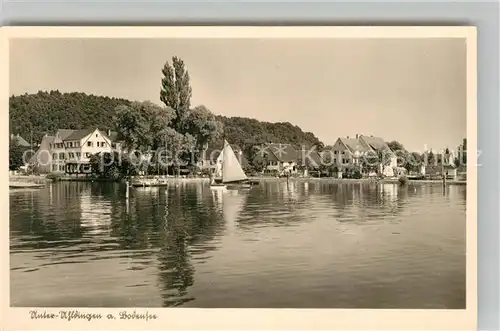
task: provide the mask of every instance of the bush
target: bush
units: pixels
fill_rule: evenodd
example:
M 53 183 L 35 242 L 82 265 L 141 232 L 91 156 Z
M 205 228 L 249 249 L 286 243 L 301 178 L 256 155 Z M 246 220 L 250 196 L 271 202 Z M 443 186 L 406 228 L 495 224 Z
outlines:
M 355 170 L 352 175 L 351 178 L 356 179 L 361 179 L 362 177 L 362 175 L 360 171 L 359 170 Z
M 46 177 L 46 179 L 54 181 L 58 181 L 62 178 L 64 174 L 61 172 L 51 172 L 53 173 L 49 173 Z
M 401 186 L 402 185 L 407 185 L 409 183 L 409 179 L 405 176 L 403 175 L 401 176 L 400 176 L 398 180 Z

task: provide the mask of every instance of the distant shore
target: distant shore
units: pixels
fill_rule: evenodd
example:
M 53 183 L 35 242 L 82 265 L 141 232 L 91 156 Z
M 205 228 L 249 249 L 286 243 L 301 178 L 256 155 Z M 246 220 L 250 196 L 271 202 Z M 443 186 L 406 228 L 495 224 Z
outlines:
M 317 178 L 317 177 L 293 177 L 288 180 L 299 182 L 318 182 L 335 184 L 362 183 L 377 183 L 387 184 L 392 183 L 397 184 L 399 183 L 398 179 L 390 178 L 378 180 L 365 178 L 361 179 L 343 179 L 328 177 Z M 10 175 L 10 181 L 18 183 L 21 182 L 39 184 L 45 183 L 51 181 L 44 176 L 28 175 Z M 167 177 L 166 181 L 176 183 L 183 182 L 187 183 L 192 182 L 204 182 L 209 180 L 209 178 L 205 177 L 181 178 L 183 177 Z M 279 181 L 286 182 L 287 178 L 281 178 L 261 176 L 253 176 L 248 179 L 254 182 L 274 182 Z M 83 177 L 62 177 L 60 181 L 92 182 L 106 182 L 107 180 L 94 179 Z M 442 185 L 442 180 L 420 180 L 410 179 L 408 183 L 434 184 L 438 184 Z M 467 181 L 461 180 L 447 180 L 446 185 L 466 185 Z

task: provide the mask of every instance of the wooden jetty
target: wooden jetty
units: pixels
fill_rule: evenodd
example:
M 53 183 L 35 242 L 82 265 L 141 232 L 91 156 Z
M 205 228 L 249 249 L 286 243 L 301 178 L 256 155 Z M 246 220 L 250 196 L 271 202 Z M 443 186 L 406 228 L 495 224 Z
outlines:
M 36 188 L 42 188 L 46 185 L 44 184 L 40 184 L 25 182 L 14 182 L 10 181 L 9 184 L 9 188 L 13 189 L 17 189 Z

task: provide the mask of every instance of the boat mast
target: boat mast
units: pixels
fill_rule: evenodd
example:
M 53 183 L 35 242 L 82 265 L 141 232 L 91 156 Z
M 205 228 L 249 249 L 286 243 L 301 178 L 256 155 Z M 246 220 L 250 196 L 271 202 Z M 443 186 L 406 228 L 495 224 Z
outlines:
M 221 183 L 224 183 L 224 173 L 223 169 L 224 165 L 224 157 L 225 157 L 224 153 L 225 145 L 226 145 L 225 132 L 223 132 L 223 137 L 222 135 L 223 141 L 223 147 L 221 153 L 222 153 L 221 174 Z

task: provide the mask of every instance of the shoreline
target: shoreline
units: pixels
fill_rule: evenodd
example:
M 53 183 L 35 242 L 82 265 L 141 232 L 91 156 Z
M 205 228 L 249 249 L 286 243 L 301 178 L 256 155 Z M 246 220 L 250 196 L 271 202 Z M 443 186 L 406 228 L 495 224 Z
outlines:
M 290 178 L 290 181 L 303 182 L 321 182 L 333 184 L 349 184 L 347 183 L 355 184 L 368 183 L 395 184 L 399 184 L 399 180 L 396 178 L 390 178 L 377 180 L 365 178 L 359 179 L 354 179 L 326 177 L 319 178 L 315 177 L 300 177 L 296 178 Z M 264 177 L 249 177 L 249 181 L 260 182 L 265 182 L 280 181 L 285 182 L 288 180 L 286 178 Z M 442 185 L 443 181 L 441 179 L 435 180 L 424 180 L 426 179 L 419 180 L 413 179 L 409 179 L 407 183 L 438 184 Z M 458 180 L 446 180 L 446 185 L 466 185 L 468 181 Z
M 326 177 L 319 178 L 315 177 L 299 177 L 297 178 L 290 178 L 289 181 L 302 182 L 319 182 L 333 184 L 373 183 L 390 184 L 399 184 L 399 180 L 392 178 L 382 179 L 378 181 L 366 178 L 358 179 L 353 179 Z M 15 175 L 13 176 L 9 176 L 9 181 L 16 183 L 23 183 L 44 184 L 52 181 L 44 176 L 24 175 Z M 209 181 L 209 177 L 182 178 L 176 177 L 168 177 L 164 179 L 168 182 L 177 183 L 192 183 Z M 86 178 L 82 177 L 78 178 L 72 177 L 63 177 L 58 181 L 65 182 L 115 182 L 111 180 Z M 258 176 L 251 176 L 248 181 L 261 183 L 270 182 L 286 182 L 287 178 L 282 178 Z M 442 185 L 442 180 L 421 180 L 409 179 L 407 183 L 418 184 L 438 184 Z M 466 185 L 468 181 L 460 180 L 447 180 L 445 185 Z

